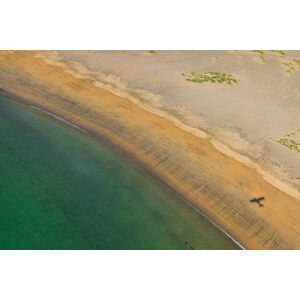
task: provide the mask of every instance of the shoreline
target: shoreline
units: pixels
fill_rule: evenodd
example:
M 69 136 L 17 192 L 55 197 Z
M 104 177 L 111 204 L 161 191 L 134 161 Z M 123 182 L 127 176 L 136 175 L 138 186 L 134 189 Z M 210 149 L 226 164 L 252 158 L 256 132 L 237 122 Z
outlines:
M 221 227 L 218 225 L 212 220 L 202 212 L 191 204 L 186 200 L 183 198 L 172 189 L 170 187 L 166 186 L 166 188 L 170 190 L 171 192 L 175 194 L 175 196 L 179 198 L 183 201 L 199 214 L 208 221 L 215 227 L 223 233 L 238 246 L 243 250 L 248 250 L 244 247 L 228 233 Z M 48 115 L 49 115 L 57 120 L 70 126 L 78 130 L 87 135 L 89 135 L 89 133 L 85 130 L 70 122 L 56 115 L 39 108 L 32 105 L 29 105 L 30 107 Z M 147 172 L 146 174 L 157 180 L 164 185 L 164 182 L 158 180 L 160 179 L 154 176 Z M 146 170 L 142 169 L 141 170 L 145 172 L 145 171 Z
M 234 243 L 242 249 L 239 250 L 248 250 L 244 247 L 235 239 L 221 227 L 212 220 L 206 215 L 182 197 L 171 188 L 168 185 L 164 187 L 168 189 L 189 206 L 221 232 Z M 20 102 L 25 105 L 34 109 L 44 114 L 48 115 L 57 121 L 67 125 L 78 130 L 82 133 L 90 137 L 91 137 L 90 133 L 76 125 L 56 115 L 38 107 L 32 105 L 27 102 L 29 101 L 24 101 L 24 99 L 19 98 L 20 99 L 18 100 L 15 99 L 15 101 Z M 164 182 L 160 181 L 159 178 L 155 177 L 150 173 L 146 172 L 146 174 L 154 179 L 159 181 L 161 184 L 165 185 Z M 15 98 L 18 98 L 17 96 L 13 95 L 5 94 L 5 92 L 2 92 L 0 87 L 0 95 L 2 94 L 7 97 L 11 96 L 15 96 Z M 138 164 L 134 163 L 136 167 L 139 167 Z M 140 169 L 144 172 L 146 171 L 142 168 Z M 96 141 L 92 138 L 96 143 L 98 141 Z
M 298 203 L 296 199 L 281 192 L 266 182 L 264 178 L 254 170 L 236 161 L 217 150 L 212 144 L 211 139 L 197 137 L 176 126 L 170 121 L 146 111 L 124 98 L 117 97 L 109 92 L 94 86 L 92 81 L 85 79 L 79 79 L 63 72 L 60 68 L 48 65 L 40 59 L 33 57 L 35 53 L 19 53 L 10 55 L 8 60 L 2 62 L 8 69 L 14 66 L 12 78 L 10 72 L 1 72 L 0 77 L 1 87 L 5 89 L 35 106 L 56 115 L 88 132 L 94 137 L 106 141 L 153 176 L 164 183 L 185 201 L 194 208 L 205 215 L 231 236 L 248 249 L 299 249 L 299 224 L 297 223 Z M 260 210 L 248 203 L 248 200 L 263 193 L 272 204 L 267 210 Z M 35 68 L 33 73 L 27 73 L 34 61 Z M 28 84 L 19 83 L 18 78 L 22 78 Z
M 64 119 L 63 118 L 49 112 L 38 107 L 31 105 L 30 106 L 30 107 L 51 116 L 60 121 L 63 123 L 64 123 L 79 130 L 84 133 L 88 135 L 89 133 L 85 130 L 74 124 Z
M 12 209 L 1 211 L 3 225 L 12 224 L 14 219 L 23 220 L 15 230 L 9 225 L 3 236 L 3 247 L 11 249 L 35 248 L 76 249 L 179 249 L 185 250 L 194 249 L 218 250 L 227 249 L 239 250 L 238 246 L 170 191 L 159 181 L 151 177 L 137 166 L 129 162 L 102 143 L 98 143 L 82 132 L 42 112 L 37 111 L 29 106 L 1 95 L 0 108 L 0 124 L 6 127 L 0 126 L 1 144 L 1 153 L 4 160 L 0 172 L 4 181 L 3 200 Z M 45 235 L 37 240 L 34 234 L 31 239 L 26 233 L 35 233 L 39 236 L 41 228 L 55 234 Z M 58 223 L 64 224 L 68 233 L 65 237 L 60 227 L 54 225 Z M 36 218 L 28 218 L 33 208 Z M 32 200 L 26 208 L 27 198 Z M 35 226 L 38 218 L 40 226 Z M 38 173 L 30 171 L 39 169 Z M 8 237 L 15 236 L 13 241 Z M 52 224 L 54 218 L 58 221 Z

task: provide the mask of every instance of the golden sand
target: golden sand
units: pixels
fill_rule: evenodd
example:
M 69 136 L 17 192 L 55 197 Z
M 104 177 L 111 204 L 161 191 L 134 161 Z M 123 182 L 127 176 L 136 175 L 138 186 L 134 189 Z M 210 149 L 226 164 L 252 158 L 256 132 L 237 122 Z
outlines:
M 177 126 L 171 121 L 148 111 L 128 99 L 117 96 L 110 92 L 94 85 L 93 80 L 76 77 L 68 73 L 61 67 L 48 64 L 41 58 L 36 57 L 36 52 L 22 51 L 9 52 L 4 50 L 0 55 L 0 88 L 26 103 L 36 106 L 59 116 L 79 126 L 88 132 L 96 139 L 105 141 L 166 184 L 187 201 L 205 214 L 232 236 L 247 249 L 300 249 L 300 200 L 278 189 L 269 183 L 254 169 L 217 150 L 209 138 L 201 138 Z M 265 196 L 264 208 L 249 202 L 251 198 Z

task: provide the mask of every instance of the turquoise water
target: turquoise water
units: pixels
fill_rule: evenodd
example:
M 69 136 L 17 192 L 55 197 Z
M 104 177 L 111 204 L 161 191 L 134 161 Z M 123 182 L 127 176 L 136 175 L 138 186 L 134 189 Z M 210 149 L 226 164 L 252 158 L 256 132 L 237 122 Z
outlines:
M 235 244 L 163 185 L 103 145 L 95 142 L 78 131 L 46 115 L 0 95 L 0 249 L 192 249 L 237 249 Z

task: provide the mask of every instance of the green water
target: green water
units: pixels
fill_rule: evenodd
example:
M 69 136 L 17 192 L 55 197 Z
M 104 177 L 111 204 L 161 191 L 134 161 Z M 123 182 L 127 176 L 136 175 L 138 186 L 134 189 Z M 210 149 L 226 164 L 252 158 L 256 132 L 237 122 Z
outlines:
M 103 145 L 95 142 L 78 131 L 46 115 L 0 95 L 0 249 L 192 249 L 237 249 L 235 244 L 163 185 Z

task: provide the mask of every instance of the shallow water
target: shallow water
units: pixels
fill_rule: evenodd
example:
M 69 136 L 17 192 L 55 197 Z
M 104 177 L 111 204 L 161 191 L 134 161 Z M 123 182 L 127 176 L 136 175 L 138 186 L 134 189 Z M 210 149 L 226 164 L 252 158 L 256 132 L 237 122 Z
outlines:
M 80 132 L 60 122 L 49 116 L 0 95 L 0 249 L 192 249 L 234 249 L 239 248 L 220 231 L 159 182 L 105 146 L 95 142 Z

